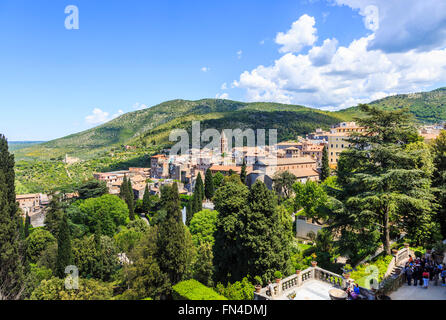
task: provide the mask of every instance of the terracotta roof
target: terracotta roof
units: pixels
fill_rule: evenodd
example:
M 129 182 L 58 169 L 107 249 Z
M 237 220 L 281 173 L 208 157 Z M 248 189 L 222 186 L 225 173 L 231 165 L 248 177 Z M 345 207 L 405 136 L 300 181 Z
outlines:
M 298 178 L 309 177 L 319 176 L 319 173 L 313 169 L 311 168 L 300 168 L 298 169 L 292 169 L 288 171 L 293 174 Z
M 153 156 L 150 158 L 166 158 L 166 155 L 160 154 L 158 155 Z
M 232 170 L 237 173 L 241 173 L 241 166 L 220 165 L 214 165 L 210 167 L 211 172 L 212 171 L 223 171 L 228 172 L 231 170 Z M 252 166 L 247 166 L 247 173 L 251 172 L 252 170 Z
M 315 163 L 314 159 L 310 157 L 297 157 L 293 158 L 286 158 L 268 159 L 260 160 L 259 163 L 267 165 L 275 165 L 273 164 L 281 165 L 296 164 L 311 163 Z
M 25 194 L 21 195 L 16 195 L 16 200 L 20 200 L 30 198 L 34 198 L 39 197 L 39 194 Z

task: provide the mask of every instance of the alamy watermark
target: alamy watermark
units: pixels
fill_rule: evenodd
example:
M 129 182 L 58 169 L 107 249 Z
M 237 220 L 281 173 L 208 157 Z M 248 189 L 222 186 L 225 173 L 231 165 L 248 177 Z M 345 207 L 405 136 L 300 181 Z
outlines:
M 224 162 L 227 157 L 231 155 L 233 148 L 245 149 L 254 148 L 267 151 L 272 161 L 276 158 L 276 152 L 275 147 L 277 143 L 277 129 L 268 129 L 268 146 L 266 143 L 266 129 L 258 129 L 254 130 L 249 128 L 244 130 L 239 128 L 235 129 L 223 129 L 221 132 L 214 128 L 206 129 L 201 133 L 201 125 L 200 121 L 192 121 L 192 127 L 191 138 L 188 131 L 184 129 L 175 129 L 170 132 L 169 141 L 174 142 L 178 142 L 170 149 L 170 156 L 187 155 L 196 159 L 201 156 L 206 152 L 211 152 L 216 157 L 215 162 Z M 236 165 L 241 165 L 243 160 L 240 158 L 235 158 Z M 208 143 L 202 148 L 202 143 Z
M 65 274 L 67 274 L 67 276 L 65 279 L 65 289 L 68 290 L 78 290 L 79 288 L 79 271 L 77 267 L 73 265 L 70 265 L 65 268 Z
M 64 12 L 69 16 L 66 16 L 64 24 L 66 29 L 69 30 L 78 30 L 79 28 L 79 10 L 77 6 L 73 5 L 69 5 L 65 7 L 65 11 Z

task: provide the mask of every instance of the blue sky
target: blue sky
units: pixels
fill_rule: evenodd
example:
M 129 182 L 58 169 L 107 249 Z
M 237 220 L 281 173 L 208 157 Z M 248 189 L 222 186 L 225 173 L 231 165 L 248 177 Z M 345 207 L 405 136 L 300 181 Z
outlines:
M 120 114 L 176 98 L 195 99 L 220 97 L 244 101 L 272 101 L 301 104 L 316 108 L 336 109 L 392 94 L 433 88 L 444 85 L 446 79 L 438 71 L 446 66 L 446 56 L 442 33 L 432 34 L 432 30 L 444 30 L 444 14 L 430 19 L 428 25 L 414 30 L 409 23 L 398 22 L 398 28 L 405 32 L 395 35 L 391 22 L 404 15 L 412 19 L 422 19 L 423 12 L 432 16 L 433 2 L 428 1 L 412 17 L 410 9 L 392 6 L 382 0 L 274 0 L 177 1 L 69 0 L 1 0 L 0 5 L 0 89 L 0 131 L 11 140 L 48 140 L 90 128 Z M 79 10 L 79 30 L 66 30 L 64 23 L 67 14 L 63 11 L 67 5 L 76 5 Z M 370 6 L 377 7 L 380 13 L 378 29 L 369 24 L 377 18 Z M 416 37 L 404 36 L 408 31 Z M 435 11 L 446 11 L 436 6 Z

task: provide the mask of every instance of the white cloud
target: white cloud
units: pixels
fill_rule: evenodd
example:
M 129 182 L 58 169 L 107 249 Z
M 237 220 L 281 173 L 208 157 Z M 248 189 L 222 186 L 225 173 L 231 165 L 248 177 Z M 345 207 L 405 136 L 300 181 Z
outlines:
M 317 40 L 317 30 L 318 29 L 314 28 L 315 22 L 314 17 L 311 17 L 305 14 L 292 24 L 290 31 L 289 29 L 286 33 L 280 32 L 278 33 L 275 40 L 277 44 L 282 45 L 282 46 L 279 50 L 280 53 L 295 52 L 296 53 L 301 51 L 304 47 L 313 45 Z
M 207 67 L 206 67 L 202 67 L 201 70 L 203 72 L 207 72 L 211 69 Z
M 333 38 L 334 39 L 328 39 L 324 40 L 323 45 L 320 47 L 314 46 L 309 52 L 309 57 L 313 64 L 313 65 L 318 66 L 325 65 L 330 63 L 337 49 L 338 43 L 337 39 Z
M 238 50 L 240 51 L 237 51 L 237 58 L 240 59 L 242 58 L 243 51 L 242 50 Z
M 227 83 L 226 82 L 221 85 L 221 90 L 226 90 L 227 88 Z
M 326 0 L 340 6 L 344 5 L 358 11 L 364 18 L 364 26 L 376 34 L 375 39 L 369 43 L 369 49 L 374 50 L 379 49 L 387 53 L 404 52 L 414 49 L 418 51 L 428 51 L 443 48 L 446 43 L 446 1 L 440 0 L 402 0 L 398 1 L 380 0 Z
M 426 52 L 411 51 L 399 53 L 386 53 L 380 50 L 371 50 L 370 45 L 375 39 L 375 34 L 352 41 L 348 46 L 338 46 L 337 39 L 326 39 L 321 46 L 315 46 L 306 54 L 288 53 L 279 58 L 270 66 L 260 66 L 250 71 L 246 71 L 241 74 L 239 80 L 233 82 L 233 86 L 246 89 L 247 98 L 251 101 L 271 101 L 300 104 L 327 109 L 338 109 L 352 106 L 397 93 L 403 93 L 420 91 L 431 86 L 437 82 L 446 82 L 446 49 L 433 50 Z
M 228 93 L 221 93 L 223 94 L 218 94 L 214 97 L 217 99 L 228 99 L 229 97 Z
M 91 125 L 96 125 L 104 123 L 118 117 L 125 113 L 121 110 L 118 110 L 118 112 L 110 116 L 110 114 L 98 108 L 94 108 L 91 115 L 86 116 L 85 119 L 86 122 Z

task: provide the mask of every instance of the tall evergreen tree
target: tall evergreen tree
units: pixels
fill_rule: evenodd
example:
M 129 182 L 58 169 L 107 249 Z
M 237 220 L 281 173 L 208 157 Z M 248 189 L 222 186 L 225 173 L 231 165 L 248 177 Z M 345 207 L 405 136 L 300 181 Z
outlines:
M 341 240 L 348 238 L 352 241 L 345 241 L 347 250 L 352 247 L 351 242 L 358 242 L 359 237 L 363 237 L 371 241 L 373 237 L 377 235 L 384 247 L 385 253 L 390 254 L 390 231 L 391 227 L 402 232 L 410 232 L 414 236 L 420 237 L 417 241 L 430 235 L 433 197 L 430 186 L 431 182 L 425 158 L 420 157 L 420 146 L 414 143 L 421 140 L 407 110 L 387 111 L 361 104 L 360 108 L 368 116 L 358 120 L 359 124 L 366 128 L 366 132 L 354 134 L 348 142 L 353 146 L 342 153 L 338 165 L 338 182 L 342 188 L 342 193 L 340 197 L 345 206 L 345 213 L 336 216 L 338 226 L 342 233 Z M 423 230 L 422 234 L 414 235 L 414 229 Z M 418 222 L 414 225 L 416 218 Z
M 29 216 L 27 212 L 26 214 L 25 221 L 24 231 L 24 235 L 26 239 L 29 235 L 29 229 L 31 225 L 31 221 Z
M 327 146 L 324 146 L 323 150 L 322 159 L 322 165 L 321 169 L 320 178 L 321 181 L 325 181 L 330 175 L 329 156 L 328 153 Z
M 70 265 L 71 265 L 72 261 L 71 241 L 67 215 L 63 214 L 59 228 L 58 237 L 57 236 L 58 244 L 57 256 L 56 265 L 56 273 L 59 278 L 65 278 L 65 268 Z
M 190 226 L 189 225 L 190 221 L 191 221 L 193 216 L 195 212 L 195 207 L 193 195 L 189 200 L 186 205 L 186 225 Z
M 214 195 L 215 192 L 214 183 L 212 172 L 211 173 L 210 169 L 207 169 L 205 176 L 205 195 L 208 200 L 211 200 Z
M 133 190 L 130 177 L 129 180 L 124 174 L 124 178 L 120 188 L 120 196 L 126 203 L 128 207 L 129 211 L 129 216 L 130 220 L 134 220 L 134 213 L 135 207 Z
M 244 275 L 249 275 L 252 277 L 259 276 L 266 280 L 272 279 L 275 271 L 285 272 L 287 269 L 287 263 L 290 257 L 291 234 L 285 230 L 285 225 L 280 222 L 277 211 L 278 207 L 273 192 L 269 190 L 263 182 L 257 181 L 251 188 L 248 198 L 248 206 L 243 212 L 243 220 L 244 226 L 243 231 L 240 235 L 242 244 L 245 270 L 243 272 Z
M 162 210 L 166 210 L 166 218 L 160 222 L 158 232 L 156 257 L 161 271 L 167 274 L 172 286 L 182 280 L 186 271 L 187 253 L 187 249 L 185 233 L 185 227 L 182 221 L 182 214 L 180 206 L 180 201 L 177 184 L 175 183 L 171 186 L 167 186 L 163 187 L 161 200 L 162 202 Z
M 197 177 L 194 191 L 194 195 L 196 194 L 198 199 L 201 200 L 198 202 L 202 203 L 204 199 L 204 188 L 203 181 L 201 175 L 201 173 L 199 172 Z
M 435 188 L 435 195 L 439 204 L 437 210 L 436 219 L 439 223 L 442 236 L 444 240 L 446 237 L 446 131 L 443 130 L 434 142 L 432 146 L 433 151 L 434 161 L 435 168 L 433 176 L 433 185 Z
M 243 159 L 243 162 L 241 170 L 240 179 L 243 184 L 246 184 L 247 176 L 247 168 L 245 159 Z
M 135 211 L 134 213 L 135 207 L 135 199 L 132 186 L 131 179 L 128 179 L 127 184 L 128 182 L 128 186 L 126 190 L 125 200 L 128 206 L 129 210 L 129 216 L 130 220 L 134 220 L 135 218 Z
M 125 175 L 124 174 L 123 182 L 121 184 L 120 190 L 120 194 L 119 194 L 122 199 L 125 200 L 126 194 L 127 194 L 128 186 L 127 176 Z
M 14 156 L 9 153 L 7 141 L 3 135 L 0 135 L 0 300 L 18 299 L 23 289 L 24 276 L 23 265 L 23 256 L 21 251 L 24 243 L 21 239 L 20 229 L 21 219 L 16 202 L 16 198 L 14 180 L 15 182 L 14 163 Z
M 51 194 L 51 199 L 47 209 L 46 212 L 44 221 L 45 229 L 52 233 L 53 236 L 57 238 L 59 229 L 63 214 L 62 206 L 58 195 L 53 194 L 52 196 Z
M 243 222 L 242 215 L 244 210 L 246 209 L 249 192 L 248 188 L 240 182 L 229 181 L 218 189 L 214 197 L 215 210 L 219 213 L 216 225 L 215 238 L 215 243 L 213 247 L 213 260 L 215 269 L 214 276 L 215 283 L 221 282 L 224 283 L 238 281 L 243 278 L 246 267 L 245 258 L 242 249 L 242 244 L 240 236 L 243 232 Z
M 142 207 L 144 213 L 149 213 L 149 212 L 151 208 L 151 204 L 150 195 L 149 191 L 148 184 L 147 184 L 144 191 Z

